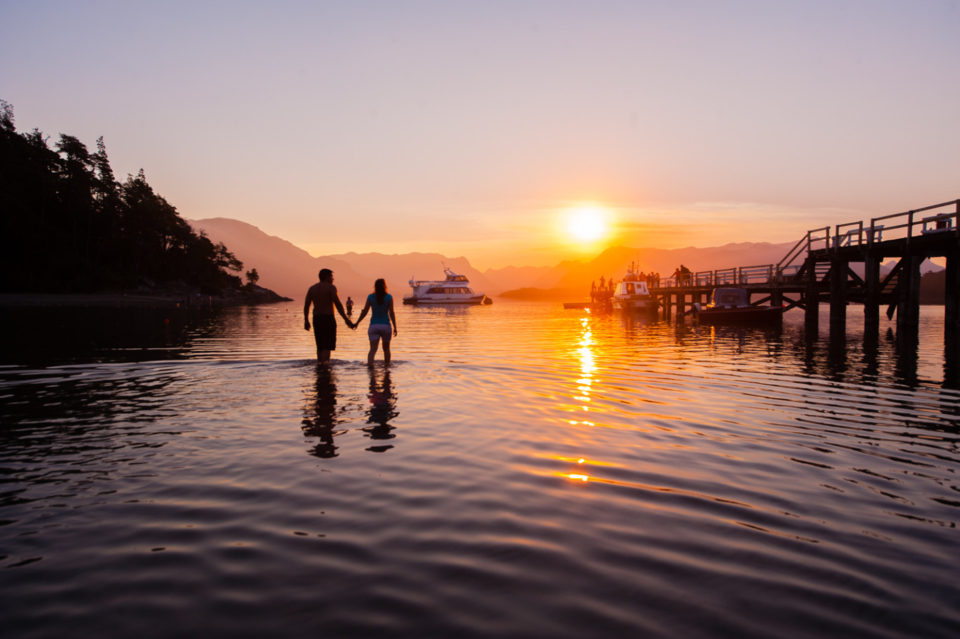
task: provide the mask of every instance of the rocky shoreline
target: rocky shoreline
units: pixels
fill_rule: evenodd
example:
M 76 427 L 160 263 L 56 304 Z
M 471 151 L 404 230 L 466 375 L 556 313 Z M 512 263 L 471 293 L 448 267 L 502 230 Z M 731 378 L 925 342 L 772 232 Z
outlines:
M 231 289 L 223 291 L 216 295 L 203 294 L 198 291 L 183 288 L 171 289 L 162 289 L 140 288 L 128 291 L 109 291 L 93 293 L 6 293 L 0 294 L 0 307 L 127 307 L 150 308 L 194 308 L 198 309 L 234 306 L 255 305 L 292 301 L 291 298 L 283 297 L 271 290 L 254 285 L 248 285 L 241 289 Z

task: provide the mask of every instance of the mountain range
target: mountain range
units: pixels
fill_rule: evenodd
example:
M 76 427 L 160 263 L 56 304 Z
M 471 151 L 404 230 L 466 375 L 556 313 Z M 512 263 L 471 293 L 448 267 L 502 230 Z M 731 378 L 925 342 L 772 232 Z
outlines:
M 442 279 L 444 266 L 468 277 L 474 290 L 493 297 L 514 289 L 549 289 L 560 295 L 586 296 L 591 282 L 602 277 L 620 280 L 631 262 L 635 262 L 639 270 L 669 276 L 681 263 L 694 271 L 720 269 L 751 265 L 776 264 L 793 247 L 793 243 L 731 243 L 716 247 L 671 249 L 611 247 L 588 261 L 563 261 L 554 266 L 534 267 L 509 267 L 480 271 L 472 267 L 466 257 L 448 257 L 438 253 L 407 253 L 403 254 L 349 253 L 315 257 L 286 240 L 267 234 L 251 224 L 228 218 L 188 220 L 195 231 L 205 233 L 213 242 L 223 242 L 234 255 L 244 263 L 244 270 L 256 268 L 262 285 L 288 297 L 300 299 L 310 285 L 316 282 L 319 268 L 331 268 L 342 299 L 351 296 L 358 301 L 371 291 L 374 279 L 384 277 L 391 291 L 401 297 L 408 292 L 408 279 Z M 928 262 L 923 270 L 940 270 Z

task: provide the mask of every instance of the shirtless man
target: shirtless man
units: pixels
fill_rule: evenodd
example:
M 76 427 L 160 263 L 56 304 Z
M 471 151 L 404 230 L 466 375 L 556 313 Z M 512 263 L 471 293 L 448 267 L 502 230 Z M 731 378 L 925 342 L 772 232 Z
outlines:
M 313 304 L 313 321 L 318 363 L 328 363 L 330 356 L 330 352 L 336 348 L 336 322 L 333 313 L 334 306 L 349 328 L 355 328 L 346 315 L 333 282 L 333 275 L 330 269 L 325 268 L 320 270 L 318 276 L 320 281 L 312 286 L 307 292 L 304 307 L 304 324 L 305 330 L 309 331 L 311 327 L 309 319 L 310 304 Z

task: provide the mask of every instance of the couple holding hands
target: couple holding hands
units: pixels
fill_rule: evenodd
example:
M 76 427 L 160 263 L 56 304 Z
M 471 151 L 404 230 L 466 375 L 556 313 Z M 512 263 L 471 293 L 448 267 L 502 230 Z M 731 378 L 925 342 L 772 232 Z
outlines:
M 333 312 L 335 308 L 349 328 L 355 329 L 368 312 L 372 312 L 368 333 L 370 344 L 367 361 L 372 366 L 381 338 L 383 342 L 384 363 L 389 365 L 391 357 L 390 346 L 391 336 L 397 336 L 397 326 L 392 297 L 387 291 L 384 279 L 377 279 L 374 284 L 374 292 L 368 295 L 366 302 L 356 322 L 351 322 L 344 310 L 333 282 L 333 272 L 325 267 L 318 272 L 319 282 L 309 288 L 304 304 L 304 328 L 309 331 L 311 327 L 309 317 L 310 306 L 313 305 L 313 324 L 318 363 L 328 363 L 331 351 L 335 350 L 337 326 Z

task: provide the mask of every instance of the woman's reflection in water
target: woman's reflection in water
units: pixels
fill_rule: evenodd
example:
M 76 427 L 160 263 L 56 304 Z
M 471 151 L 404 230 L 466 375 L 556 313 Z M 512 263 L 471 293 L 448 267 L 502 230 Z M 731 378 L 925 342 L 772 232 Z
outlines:
M 332 368 L 319 365 L 316 369 L 316 376 L 315 393 L 308 403 L 302 423 L 302 428 L 306 437 L 320 440 L 313 448 L 308 449 L 311 454 L 321 458 L 332 458 L 338 456 L 337 447 L 334 443 L 334 436 L 341 434 L 346 431 L 334 431 L 335 426 L 341 421 L 338 415 L 336 378 Z
M 369 367 L 369 391 L 368 395 L 369 405 L 366 412 L 368 425 L 362 429 L 372 440 L 389 440 L 395 437 L 392 431 L 396 428 L 388 422 L 399 414 L 396 409 L 396 394 L 392 388 L 389 368 L 385 367 Z M 369 446 L 367 450 L 373 452 L 383 452 L 392 448 L 393 444 L 383 444 Z

